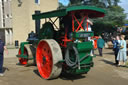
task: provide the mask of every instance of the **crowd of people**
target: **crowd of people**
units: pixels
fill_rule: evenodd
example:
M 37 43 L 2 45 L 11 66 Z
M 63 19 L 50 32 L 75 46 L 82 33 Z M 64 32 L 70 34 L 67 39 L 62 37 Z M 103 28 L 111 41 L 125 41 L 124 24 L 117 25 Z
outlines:
M 113 42 L 113 49 L 115 57 L 115 65 L 118 66 L 126 66 L 127 56 L 127 45 L 125 39 L 125 35 L 121 35 L 119 36 L 113 37 L 112 44 Z M 101 56 L 102 58 L 103 54 L 102 51 L 105 45 L 105 41 L 103 40 L 101 36 L 99 36 L 99 39 L 97 41 L 97 46 L 99 54 L 99 56 Z
M 125 66 L 126 65 L 127 57 L 127 45 L 125 39 L 125 35 L 119 35 L 121 36 L 116 36 L 116 38 L 113 38 L 113 49 L 115 56 L 115 64 L 118 66 Z

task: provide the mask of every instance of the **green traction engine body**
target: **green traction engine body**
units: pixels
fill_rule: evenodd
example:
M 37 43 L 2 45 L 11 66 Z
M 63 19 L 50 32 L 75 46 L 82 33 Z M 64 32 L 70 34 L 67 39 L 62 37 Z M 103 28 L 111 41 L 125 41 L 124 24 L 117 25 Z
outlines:
M 68 64 L 68 67 L 64 69 L 66 70 L 66 71 L 72 74 L 78 74 L 87 73 L 93 65 L 93 57 L 95 57 L 89 54 L 91 54 L 91 50 L 93 49 L 92 41 L 88 41 L 84 42 L 86 41 L 82 41 L 80 42 L 74 42 L 76 43 L 72 42 L 69 42 L 68 41 L 66 50 L 65 55 L 65 61 L 67 66 Z M 74 32 L 73 34 L 73 38 L 76 40 L 81 40 L 87 37 L 89 37 L 93 36 L 93 32 Z M 82 38 L 81 36 L 82 34 Z
M 102 17 L 105 15 L 105 11 L 102 9 L 94 7 L 86 6 L 73 6 L 67 8 L 48 12 L 35 14 L 32 15 L 33 20 L 35 20 L 36 24 L 36 33 L 31 32 L 26 42 L 21 42 L 19 52 L 17 56 L 19 60 L 19 63 L 24 65 L 28 65 L 30 61 L 37 65 L 40 75 L 45 79 L 50 79 L 58 77 L 63 72 L 75 75 L 80 74 L 87 73 L 93 65 L 93 57 L 95 57 L 91 55 L 91 51 L 93 48 L 93 44 L 91 40 L 89 39 L 94 35 L 93 31 L 88 31 L 88 27 L 89 23 L 85 21 L 89 18 L 93 18 Z M 45 23 L 40 28 L 40 19 L 45 19 Z M 86 32 L 85 29 L 84 24 L 86 24 Z

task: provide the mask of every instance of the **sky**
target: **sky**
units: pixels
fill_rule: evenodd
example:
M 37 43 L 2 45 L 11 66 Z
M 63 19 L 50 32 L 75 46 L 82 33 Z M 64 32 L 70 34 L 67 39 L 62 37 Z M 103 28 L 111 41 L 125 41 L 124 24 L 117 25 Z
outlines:
M 69 1 L 70 0 L 60 0 L 58 1 L 64 4 L 62 5 L 68 5 Z
M 128 0 L 120 0 L 121 2 L 119 4 L 121 7 L 125 9 L 125 13 L 128 13 Z
M 128 0 L 119 0 L 122 1 L 118 4 L 123 8 L 124 8 L 125 12 L 124 10 L 124 13 L 127 13 L 127 15 L 126 19 L 128 19 Z

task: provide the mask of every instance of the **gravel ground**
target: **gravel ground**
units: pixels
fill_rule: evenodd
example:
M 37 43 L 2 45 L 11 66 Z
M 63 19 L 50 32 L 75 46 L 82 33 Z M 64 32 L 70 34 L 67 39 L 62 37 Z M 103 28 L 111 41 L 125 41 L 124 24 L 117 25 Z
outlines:
M 0 85 L 128 85 L 128 68 L 124 67 L 116 67 L 114 64 L 114 55 L 112 51 L 112 49 L 105 49 L 103 50 L 104 56 L 102 57 L 98 56 L 98 53 L 96 49 L 95 53 L 97 56 L 98 57 L 94 58 L 94 67 L 87 73 L 89 74 L 85 74 L 78 76 L 72 76 L 66 75 L 62 76 L 62 75 L 55 79 L 51 80 L 46 80 L 40 77 L 38 73 L 37 67 L 36 66 L 32 66 L 26 67 L 20 65 L 16 65 L 16 64 L 18 61 L 17 57 L 16 59 L 16 54 L 18 53 L 18 49 L 9 49 L 9 55 L 7 55 L 5 54 L 4 64 L 4 68 L 5 72 L 3 73 L 6 74 L 2 77 L 0 77 Z

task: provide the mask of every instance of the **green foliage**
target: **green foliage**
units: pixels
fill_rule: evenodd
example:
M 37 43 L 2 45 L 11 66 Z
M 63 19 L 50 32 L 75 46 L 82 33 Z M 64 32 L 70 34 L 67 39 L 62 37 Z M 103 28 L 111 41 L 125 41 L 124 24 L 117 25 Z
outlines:
M 128 20 L 125 20 L 125 24 L 128 24 Z
M 70 3 L 73 4 L 77 4 L 82 2 L 84 0 L 70 0 Z
M 94 26 L 93 24 L 92 29 L 95 33 L 95 35 L 101 35 L 103 31 L 104 32 L 107 32 L 112 33 L 110 32 L 116 31 L 116 30 L 113 25 L 112 23 L 111 25 L 111 22 L 103 20 L 105 19 L 100 18 L 101 19 L 94 20 Z
M 96 31 L 94 32 L 98 34 L 98 35 L 102 33 L 102 32 L 106 32 L 113 33 L 115 30 L 116 32 L 116 26 L 115 28 L 116 24 L 118 26 L 123 26 L 126 21 L 125 18 L 126 18 L 126 14 L 123 13 L 124 9 L 119 6 L 112 6 L 106 9 L 107 12 L 105 17 L 103 18 L 98 19 L 94 20 L 93 31 Z
M 111 7 L 105 10 L 107 10 L 107 13 L 105 17 L 104 18 L 105 21 L 110 23 L 115 26 L 115 25 L 122 26 L 124 23 L 125 17 L 126 19 L 126 14 L 123 13 L 124 9 L 119 6 L 113 6 Z
M 67 6 L 65 6 L 61 3 L 59 1 L 59 7 L 56 9 L 62 9 L 66 7 Z

